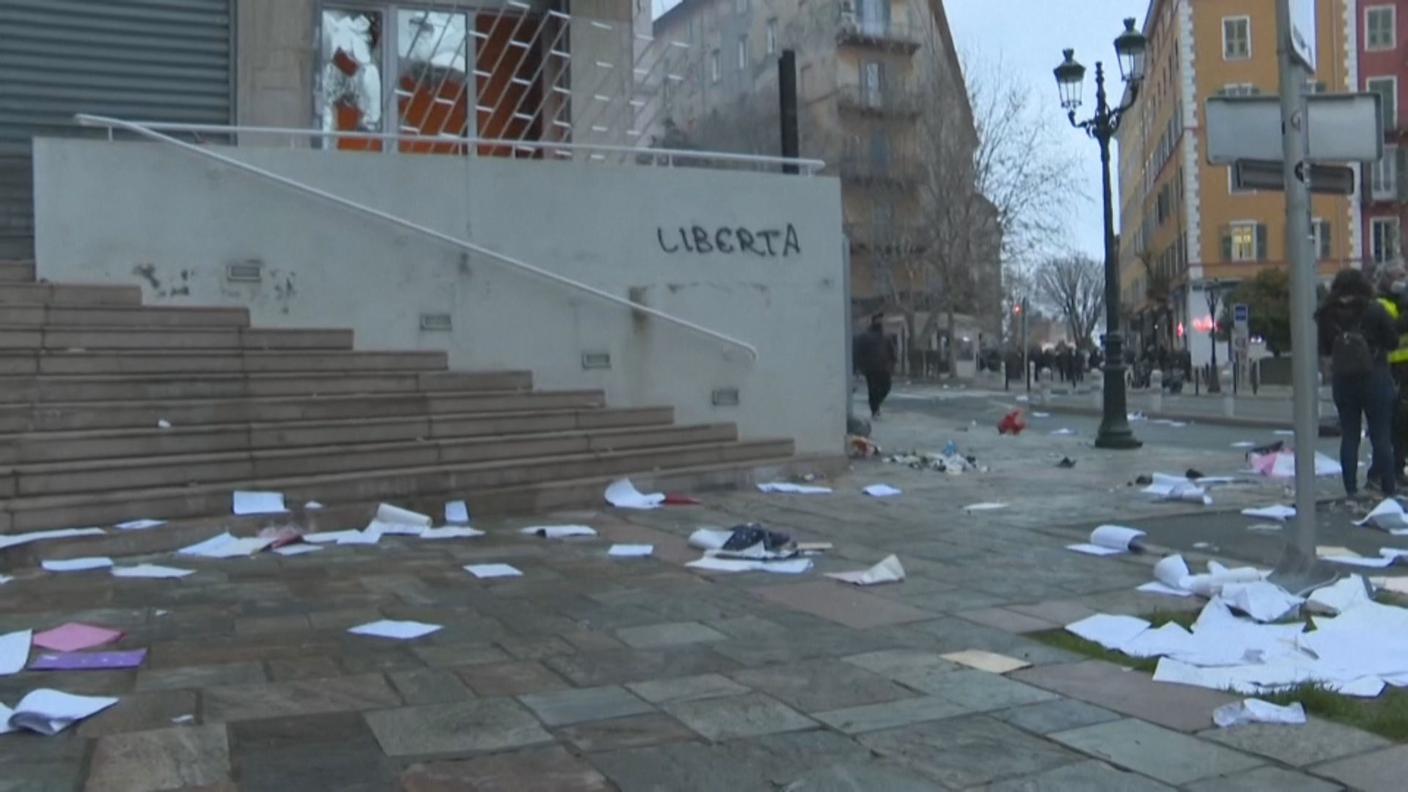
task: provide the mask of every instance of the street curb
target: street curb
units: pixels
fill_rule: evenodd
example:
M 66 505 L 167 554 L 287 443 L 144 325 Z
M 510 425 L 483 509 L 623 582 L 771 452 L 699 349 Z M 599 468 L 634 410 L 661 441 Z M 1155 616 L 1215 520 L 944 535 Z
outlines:
M 1159 412 L 1161 413 L 1144 413 L 1149 418 L 1222 426 L 1274 429 L 1293 429 L 1289 421 L 1215 415 Z M 1039 406 L 1043 409 L 1055 413 L 1071 414 L 1101 417 L 1102 410 L 1090 407 L 1047 403 L 1038 405 L 1035 401 L 1028 406 Z M 1337 426 L 1330 433 L 1331 426 L 1322 422 L 1319 437 L 1338 436 Z

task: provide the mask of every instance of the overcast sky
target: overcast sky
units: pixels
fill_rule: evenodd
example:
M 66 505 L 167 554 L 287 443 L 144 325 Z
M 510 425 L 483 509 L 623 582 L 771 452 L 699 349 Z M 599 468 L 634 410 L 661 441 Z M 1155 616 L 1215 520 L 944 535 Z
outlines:
M 1059 106 L 1059 99 L 1052 70 L 1061 60 L 1063 48 L 1075 48 L 1077 60 L 1089 69 L 1083 111 L 1089 111 L 1094 94 L 1093 81 L 1094 62 L 1099 59 L 1118 76 L 1113 47 L 1114 38 L 1123 30 L 1122 18 L 1135 17 L 1141 24 L 1149 0 L 943 0 L 955 40 L 966 61 L 980 64 L 998 62 L 1012 79 L 1024 81 L 1031 91 L 1032 109 L 1059 129 L 1058 139 L 1076 155 L 1082 168 L 1081 183 L 1089 199 L 1076 202 L 1072 211 L 1070 247 L 1100 260 L 1103 254 L 1098 145 L 1078 130 L 1071 129 Z M 1111 176 L 1117 180 L 1116 153 Z

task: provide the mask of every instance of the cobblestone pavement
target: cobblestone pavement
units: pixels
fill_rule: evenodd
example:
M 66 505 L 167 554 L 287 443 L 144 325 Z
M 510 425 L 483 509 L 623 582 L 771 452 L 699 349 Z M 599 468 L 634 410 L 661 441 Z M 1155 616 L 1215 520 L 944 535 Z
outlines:
M 337 547 L 300 557 L 188 561 L 159 551 L 214 534 L 210 526 L 174 526 L 131 536 L 34 546 L 0 556 L 0 568 L 17 578 L 0 589 L 0 632 L 81 621 L 125 630 L 118 648 L 150 648 L 148 661 L 137 671 L 25 672 L 0 678 L 0 701 L 11 705 L 36 686 L 122 697 L 119 705 L 56 737 L 0 735 L 0 790 L 671 790 L 906 790 L 1403 789 L 1408 749 L 1335 724 L 1212 730 L 1211 710 L 1230 698 L 1212 691 L 1151 683 L 1146 675 L 1067 654 L 1024 636 L 1098 611 L 1132 613 L 1196 605 L 1135 592 L 1158 555 L 1092 559 L 1062 547 L 1101 521 L 1188 514 L 1187 506 L 1149 503 L 1123 483 L 1139 472 L 1197 467 L 1210 475 L 1237 470 L 1240 455 L 1227 448 L 1148 448 L 1134 453 L 1096 452 L 1080 436 L 1000 438 L 987 426 L 907 411 L 900 404 L 876 432 L 885 445 L 936 448 L 951 438 L 992 468 L 989 474 L 950 476 L 868 461 L 830 482 L 837 491 L 825 497 L 703 492 L 704 506 L 644 512 L 594 511 L 481 522 L 485 538 L 436 542 L 390 536 L 374 547 Z M 729 526 L 756 520 L 805 540 L 835 543 L 808 574 L 700 574 L 682 565 L 697 556 L 684 539 L 698 525 Z M 198 569 L 185 580 L 117 580 L 104 573 L 48 574 L 34 569 L 35 559 L 97 552 Z M 910 574 L 902 584 L 857 590 L 820 575 L 871 565 L 894 552 Z M 383 618 L 441 623 L 440 632 L 406 643 L 349 634 L 347 627 Z M 963 667 L 940 655 L 979 648 L 1021 659 L 1032 667 L 1002 676 Z M 521 536 L 519 526 L 548 522 L 589 522 L 600 539 L 552 542 Z M 1217 508 L 1266 503 L 1280 495 L 1280 485 L 1256 484 L 1220 493 Z M 476 580 L 463 564 L 508 562 L 524 572 L 516 579 Z M 610 542 L 654 543 L 652 559 L 608 559 Z M 858 489 L 881 481 L 906 490 L 898 499 L 869 500 Z M 963 505 L 1002 500 L 1009 508 L 969 514 Z M 1075 470 L 1054 467 L 1063 454 L 1080 457 Z

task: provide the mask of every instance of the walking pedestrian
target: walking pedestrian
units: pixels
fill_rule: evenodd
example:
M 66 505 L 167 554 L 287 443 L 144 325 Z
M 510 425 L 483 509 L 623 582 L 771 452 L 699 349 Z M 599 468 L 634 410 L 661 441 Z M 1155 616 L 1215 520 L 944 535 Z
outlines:
M 1366 419 L 1372 451 L 1371 469 L 1377 476 L 1366 485 L 1390 496 L 1395 492 L 1396 479 L 1392 471 L 1391 425 L 1396 394 L 1387 359 L 1387 352 L 1397 347 L 1398 335 L 1392 319 L 1382 305 L 1374 299 L 1374 291 L 1368 279 L 1358 270 L 1344 269 L 1335 276 L 1327 297 L 1316 313 L 1320 354 L 1329 358 L 1333 399 L 1338 412 L 1341 432 L 1340 458 L 1344 488 L 1349 498 L 1358 496 L 1358 455 L 1362 426 Z
M 1400 264 L 1381 267 L 1377 275 L 1378 301 L 1394 321 L 1399 336 L 1397 345 L 1387 353 L 1390 372 L 1395 384 L 1396 396 L 1392 418 L 1391 441 L 1393 452 L 1393 473 L 1399 485 L 1408 484 L 1403 471 L 1408 458 L 1408 334 L 1404 334 L 1408 326 L 1408 314 L 1403 309 L 1403 301 L 1408 288 L 1408 274 Z M 1368 476 L 1370 480 L 1378 480 L 1377 471 L 1371 467 Z
M 873 419 L 879 419 L 881 406 L 891 389 L 895 354 L 883 330 L 883 314 L 872 315 L 868 329 L 854 339 L 853 358 L 856 367 L 866 379 L 870 411 Z

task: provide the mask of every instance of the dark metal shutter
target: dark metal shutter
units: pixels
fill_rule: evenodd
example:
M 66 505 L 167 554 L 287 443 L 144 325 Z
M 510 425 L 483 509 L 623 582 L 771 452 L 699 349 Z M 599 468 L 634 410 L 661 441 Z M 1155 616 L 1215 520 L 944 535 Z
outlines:
M 74 127 L 73 114 L 85 112 L 132 120 L 232 124 L 232 0 L 0 0 L 0 257 L 22 255 L 33 237 L 31 139 L 38 135 L 107 134 Z

